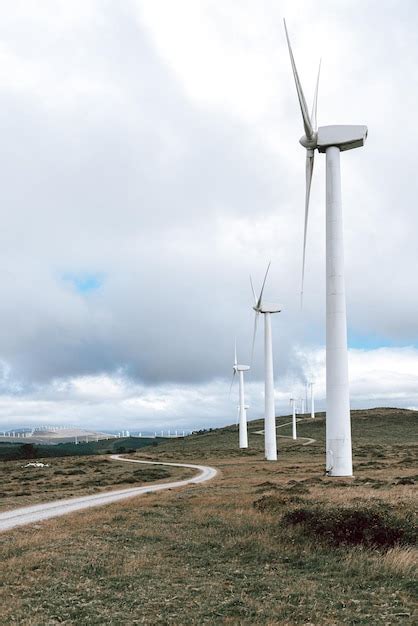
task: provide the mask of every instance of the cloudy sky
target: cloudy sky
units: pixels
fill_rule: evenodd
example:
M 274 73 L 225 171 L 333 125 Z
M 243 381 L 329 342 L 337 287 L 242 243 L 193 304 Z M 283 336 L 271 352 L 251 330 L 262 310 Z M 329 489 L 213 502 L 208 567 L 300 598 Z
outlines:
M 241 362 L 249 360 L 253 319 L 249 274 L 259 286 L 268 261 L 273 261 L 265 297 L 283 303 L 283 312 L 273 318 L 277 411 L 287 412 L 290 395 L 302 394 L 306 380 L 315 380 L 318 407 L 325 407 L 324 358 L 324 163 L 323 155 L 316 158 L 311 207 L 304 310 L 299 308 L 305 153 L 297 141 L 303 132 L 282 25 L 286 16 L 305 93 L 311 102 L 319 57 L 322 61 L 318 124 L 336 123 L 368 124 L 369 135 L 366 147 L 342 155 L 352 406 L 418 406 L 418 183 L 416 149 L 418 142 L 418 6 L 415 0 L 175 0 L 24 0 L 12 3 L 0 0 L 0 165 L 2 189 L 0 243 L 1 300 L 0 315 L 0 428 L 22 425 L 68 423 L 112 429 L 197 428 L 233 422 L 236 414 L 236 390 L 228 397 L 235 335 Z M 263 406 L 261 334 L 248 384 L 249 418 L 259 417 Z

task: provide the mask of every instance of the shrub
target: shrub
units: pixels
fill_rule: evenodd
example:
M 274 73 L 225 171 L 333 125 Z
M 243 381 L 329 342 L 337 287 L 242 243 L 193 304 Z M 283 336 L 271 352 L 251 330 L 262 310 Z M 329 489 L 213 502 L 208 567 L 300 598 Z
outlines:
M 415 483 L 415 478 L 413 477 L 400 477 L 395 484 L 400 485 L 414 485 Z
M 162 467 L 156 467 L 154 468 L 147 468 L 136 470 L 133 473 L 137 480 L 147 481 L 158 480 L 170 477 L 170 471 Z
M 330 507 L 308 506 L 298 508 L 288 512 L 281 518 L 286 525 L 301 525 L 304 533 L 316 539 L 321 539 L 336 546 L 343 545 L 360 545 L 373 548 L 389 548 L 399 544 L 414 544 L 416 540 L 416 530 L 410 516 L 401 516 L 386 507 L 377 505 L 359 506 L 347 508 L 339 506 Z
M 35 446 L 31 443 L 26 443 L 21 446 L 20 449 L 22 456 L 22 458 L 27 459 L 33 459 L 37 457 L 37 450 Z
M 283 510 L 284 506 L 290 503 L 299 503 L 303 502 L 303 499 L 296 495 L 290 495 L 284 494 L 279 496 L 273 495 L 265 495 L 260 498 L 253 503 L 254 508 L 262 512 L 275 512 Z
M 308 487 L 300 482 L 294 481 L 290 481 L 288 484 L 287 488 L 288 490 L 294 492 L 292 493 L 305 494 L 311 493 Z

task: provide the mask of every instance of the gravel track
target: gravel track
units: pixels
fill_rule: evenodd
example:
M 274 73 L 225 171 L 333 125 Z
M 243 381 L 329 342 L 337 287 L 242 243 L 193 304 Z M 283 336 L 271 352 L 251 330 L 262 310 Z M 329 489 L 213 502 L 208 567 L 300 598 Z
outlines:
M 68 514 L 88 508 L 100 506 L 148 493 L 156 492 L 181 487 L 192 484 L 202 483 L 215 477 L 217 470 L 211 467 L 191 464 L 147 461 L 123 458 L 119 455 L 111 455 L 110 458 L 115 461 L 189 468 L 198 470 L 198 474 L 191 478 L 178 481 L 162 483 L 140 487 L 123 489 L 104 492 L 97 494 L 61 500 L 10 510 L 0 514 L 0 532 L 9 530 L 21 526 Z

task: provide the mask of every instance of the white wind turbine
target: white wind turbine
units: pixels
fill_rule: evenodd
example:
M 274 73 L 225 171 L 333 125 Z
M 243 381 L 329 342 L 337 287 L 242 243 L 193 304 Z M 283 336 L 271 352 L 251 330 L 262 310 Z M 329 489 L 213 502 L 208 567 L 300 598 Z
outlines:
M 295 440 L 297 439 L 296 422 L 296 409 L 297 399 L 291 397 L 290 402 L 290 403 L 292 407 L 292 439 Z
M 299 141 L 306 150 L 306 180 L 305 213 L 302 272 L 302 295 L 303 289 L 309 202 L 315 150 L 326 154 L 326 392 L 327 400 L 326 423 L 326 469 L 330 476 L 352 476 L 352 467 L 351 422 L 350 416 L 348 371 L 347 332 L 344 269 L 343 228 L 342 215 L 340 164 L 340 152 L 363 146 L 368 132 L 367 127 L 363 125 L 331 125 L 317 128 L 317 105 L 319 74 L 317 80 L 311 117 L 310 117 L 297 71 L 285 22 L 284 23 L 286 36 L 295 83 L 303 120 L 305 134 Z
M 269 262 L 258 300 L 256 297 L 251 277 L 250 278 L 251 286 L 254 299 L 254 304 L 253 308 L 255 312 L 254 329 L 252 348 L 252 354 L 253 356 L 257 327 L 258 317 L 260 313 L 264 315 L 264 326 L 265 334 L 264 338 L 265 378 L 265 414 L 264 423 L 265 445 L 265 456 L 267 460 L 272 461 L 277 460 L 277 448 L 276 425 L 274 395 L 273 351 L 272 346 L 271 314 L 282 311 L 282 307 L 277 304 L 263 302 L 262 297 L 270 265 Z
M 305 413 L 305 398 L 300 398 L 300 411 L 301 415 L 304 415 Z
M 310 397 L 311 417 L 314 418 L 315 418 L 314 396 L 314 391 L 313 389 L 315 384 L 314 382 L 310 382 L 309 384 L 310 390 Z
M 231 390 L 237 371 L 239 375 L 239 404 L 238 408 L 239 422 L 239 445 L 240 449 L 248 448 L 247 418 L 246 412 L 249 407 L 245 404 L 244 381 L 244 372 L 249 370 L 251 366 L 238 364 L 237 355 L 236 342 L 235 344 L 233 374 L 231 385 Z

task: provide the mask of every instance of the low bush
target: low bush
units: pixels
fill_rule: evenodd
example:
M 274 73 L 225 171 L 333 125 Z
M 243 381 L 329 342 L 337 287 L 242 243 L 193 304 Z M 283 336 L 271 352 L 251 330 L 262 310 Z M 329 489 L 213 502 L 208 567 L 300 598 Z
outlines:
M 137 480 L 149 481 L 162 479 L 170 477 L 170 471 L 162 467 L 155 468 L 147 468 L 136 470 L 133 473 Z
M 262 512 L 275 512 L 283 510 L 284 506 L 297 503 L 302 503 L 303 499 L 296 495 L 290 495 L 284 494 L 279 496 L 275 495 L 265 495 L 260 498 L 253 503 L 254 508 Z
M 408 476 L 410 477 L 402 477 L 398 479 L 397 480 L 395 484 L 400 485 L 414 485 L 415 483 L 415 478 L 417 477 Z
M 300 507 L 288 512 L 283 516 L 282 521 L 287 525 L 301 525 L 304 533 L 313 538 L 323 540 L 336 546 L 345 545 L 360 545 L 372 548 L 390 548 L 398 544 L 415 544 L 417 537 L 416 529 L 411 515 L 402 516 L 385 506 L 373 505 L 358 505 L 354 507 L 330 506 L 324 506 L 320 507 L 317 505 Z

